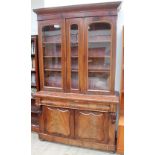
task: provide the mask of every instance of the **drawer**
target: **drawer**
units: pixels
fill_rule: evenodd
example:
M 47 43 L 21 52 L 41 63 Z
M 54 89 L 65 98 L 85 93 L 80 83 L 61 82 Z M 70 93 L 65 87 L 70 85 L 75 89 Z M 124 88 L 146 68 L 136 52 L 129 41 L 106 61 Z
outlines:
M 99 112 L 85 111 L 80 111 L 76 110 L 75 115 L 75 135 L 77 138 L 84 139 L 99 141 L 102 141 L 107 142 L 108 138 L 108 113 Z
M 68 137 L 73 135 L 74 134 L 73 131 L 74 120 L 73 117 L 73 112 L 72 110 L 60 108 L 56 108 L 44 106 L 43 110 L 44 122 L 44 131 L 49 134 L 53 134 L 61 136 L 65 136 Z

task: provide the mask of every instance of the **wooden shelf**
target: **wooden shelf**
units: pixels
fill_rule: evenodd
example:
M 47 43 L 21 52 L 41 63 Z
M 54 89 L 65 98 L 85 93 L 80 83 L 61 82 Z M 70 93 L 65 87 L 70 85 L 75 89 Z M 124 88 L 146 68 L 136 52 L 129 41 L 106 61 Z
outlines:
M 78 69 L 72 69 L 71 72 L 78 72 Z
M 43 42 L 43 44 L 61 44 L 61 42 Z
M 61 58 L 61 56 L 44 56 L 44 58 Z
M 91 43 L 101 43 L 106 42 L 110 43 L 112 41 L 108 39 L 106 40 L 97 40 L 89 41 L 88 44 Z
M 111 70 L 108 68 L 105 68 L 101 69 L 88 69 L 88 72 L 109 72 Z M 56 68 L 52 68 L 54 69 L 44 69 L 44 71 L 56 71 L 54 72 L 59 71 L 59 72 L 63 70 Z M 72 72 L 78 72 L 78 69 L 71 69 Z
M 40 112 L 40 108 L 34 105 L 31 105 L 31 113 L 39 114 Z
M 110 56 L 88 56 L 88 58 L 110 58 Z
M 44 69 L 44 71 L 62 71 L 61 68 L 53 68 L 51 69 Z
M 31 72 L 36 72 L 35 68 L 33 68 L 32 67 Z
M 31 87 L 36 87 L 36 84 L 31 83 Z
M 105 68 L 99 69 L 95 68 L 97 69 L 93 68 L 94 69 L 88 68 L 88 72 L 110 72 L 110 68 Z
M 93 70 L 89 70 L 88 72 L 99 73 L 109 72 L 110 71 L 102 70 L 95 70 L 97 71 Z
M 94 43 L 99 42 L 100 43 L 107 42 L 111 42 L 112 37 L 111 37 L 110 33 L 109 35 L 99 34 L 103 32 L 101 30 L 100 33 L 96 34 L 97 33 L 96 29 L 93 33 L 91 30 L 91 35 L 89 35 L 89 38 L 88 43 Z
M 78 58 L 78 56 L 71 56 L 71 58 Z
M 71 42 L 72 46 L 75 45 L 73 46 L 78 46 L 79 42 Z

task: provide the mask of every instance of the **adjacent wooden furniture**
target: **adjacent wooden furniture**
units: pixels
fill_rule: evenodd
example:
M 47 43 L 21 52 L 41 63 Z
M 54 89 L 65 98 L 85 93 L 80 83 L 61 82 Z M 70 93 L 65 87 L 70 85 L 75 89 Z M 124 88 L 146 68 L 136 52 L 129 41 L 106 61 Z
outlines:
M 116 143 L 116 113 L 118 109 L 119 97 L 114 88 L 115 84 L 116 39 L 116 29 L 117 9 L 121 2 L 112 2 L 110 3 L 104 3 L 84 5 L 70 6 L 49 8 L 37 9 L 33 10 L 37 13 L 39 36 L 39 56 L 40 90 L 39 92 L 35 93 L 36 103 L 42 110 L 39 120 L 39 135 L 40 139 L 45 140 L 78 146 L 110 151 L 115 151 Z
M 124 115 L 124 27 L 123 25 L 122 32 L 122 59 L 121 74 L 121 78 L 120 93 L 120 114 L 123 115 Z
M 124 116 L 122 115 L 120 115 L 119 120 L 118 129 L 118 133 L 117 137 L 118 135 L 117 144 L 117 153 L 122 154 L 124 154 Z
M 119 119 L 118 128 L 117 143 L 117 153 L 122 154 L 124 154 L 124 28 L 123 26 L 122 35 L 122 62 L 121 75 L 121 79 L 120 94 L 120 112 Z
M 39 70 L 38 54 L 38 36 L 36 35 L 32 35 L 31 38 L 31 61 L 32 65 L 31 72 L 31 95 L 32 93 L 31 102 L 31 127 L 32 131 L 38 132 L 39 130 L 39 118 L 40 108 L 35 105 L 35 100 L 33 96 L 33 92 L 34 94 L 35 92 L 40 90 L 39 83 L 39 72 L 38 68 Z

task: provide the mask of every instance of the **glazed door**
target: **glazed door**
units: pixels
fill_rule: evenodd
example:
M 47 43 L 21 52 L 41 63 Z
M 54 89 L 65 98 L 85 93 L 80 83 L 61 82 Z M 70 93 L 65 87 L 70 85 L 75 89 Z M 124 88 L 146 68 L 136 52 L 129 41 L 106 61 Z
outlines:
M 82 90 L 82 78 L 83 68 L 82 63 L 83 59 L 83 55 L 84 49 L 83 51 L 84 46 L 83 43 L 84 45 L 83 21 L 85 21 L 81 18 L 76 18 L 72 19 L 67 19 L 66 22 L 67 41 L 67 48 L 66 52 L 67 56 L 67 88 L 68 92 L 81 92 Z
M 63 20 L 50 20 L 48 21 L 41 21 L 39 24 L 39 46 L 40 51 L 39 52 L 40 68 L 40 72 L 41 90 L 52 90 L 61 91 L 65 90 L 66 69 L 65 64 L 65 38 L 65 21 Z
M 115 53 L 114 49 L 115 43 L 115 36 L 113 18 L 99 17 L 88 17 L 90 18 L 85 18 L 85 49 L 86 55 L 84 77 L 86 77 L 85 80 L 85 86 L 86 92 L 99 93 L 112 92 L 114 89 L 114 74 L 115 70 L 114 66 L 115 62 Z

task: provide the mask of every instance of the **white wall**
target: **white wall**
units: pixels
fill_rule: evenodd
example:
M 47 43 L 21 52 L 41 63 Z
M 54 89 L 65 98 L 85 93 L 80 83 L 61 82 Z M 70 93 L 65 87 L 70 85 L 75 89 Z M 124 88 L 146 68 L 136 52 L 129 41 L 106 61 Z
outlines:
M 124 13 L 123 2 L 120 10 L 118 14 L 117 31 L 117 42 L 116 59 L 116 67 L 115 86 L 115 90 L 119 91 L 120 87 L 120 82 L 121 70 L 122 52 L 122 25 L 124 25 Z M 81 4 L 97 3 L 102 2 L 118 1 L 120 0 L 73 0 L 65 0 L 67 1 L 62 0 L 58 0 L 54 1 L 50 0 L 44 0 L 44 2 L 43 4 L 43 0 L 31 0 L 33 3 L 32 7 L 39 8 L 44 6 L 45 7 L 62 6 L 68 5 Z M 36 17 L 33 13 L 33 19 L 31 20 L 36 20 L 31 23 L 35 25 L 32 25 L 32 32 L 37 34 L 36 19 Z
M 37 16 L 33 11 L 32 9 L 39 8 L 45 7 L 44 6 L 44 0 L 31 0 L 31 35 L 39 34 L 38 33 L 38 29 L 37 20 Z
M 120 89 L 121 72 L 122 58 L 122 27 L 124 24 L 124 3 L 122 3 L 121 7 L 118 13 L 117 26 L 117 41 L 116 46 L 117 44 L 116 48 L 117 46 L 116 51 L 116 69 L 115 84 L 115 90 L 119 91 Z

